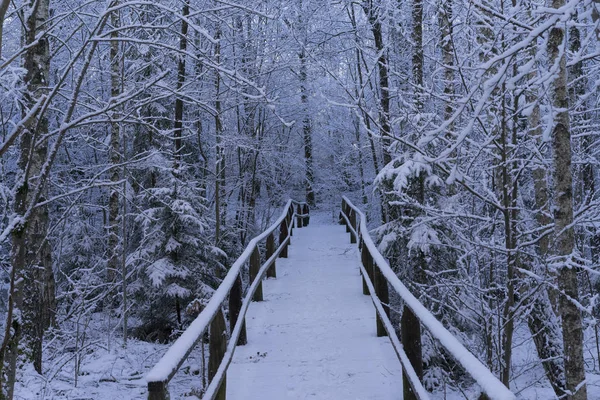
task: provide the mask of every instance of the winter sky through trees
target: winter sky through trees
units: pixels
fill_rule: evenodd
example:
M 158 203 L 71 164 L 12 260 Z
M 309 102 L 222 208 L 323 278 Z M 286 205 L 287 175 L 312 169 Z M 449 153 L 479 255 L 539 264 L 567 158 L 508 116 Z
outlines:
M 365 211 L 373 240 L 397 276 L 439 321 L 520 399 L 600 399 L 600 171 L 600 0 L 0 0 L 0 399 L 145 397 L 145 374 L 206 305 L 248 243 L 276 220 L 289 198 L 305 202 L 318 222 L 336 224 L 343 194 Z M 422 382 L 433 398 L 476 398 L 479 394 L 470 376 L 440 349 L 434 337 L 414 324 L 423 349 Z M 187 394 L 198 395 L 207 387 L 204 342 L 195 354 L 198 363 L 177 374 Z M 409 308 L 390 290 L 393 325 L 410 322 Z

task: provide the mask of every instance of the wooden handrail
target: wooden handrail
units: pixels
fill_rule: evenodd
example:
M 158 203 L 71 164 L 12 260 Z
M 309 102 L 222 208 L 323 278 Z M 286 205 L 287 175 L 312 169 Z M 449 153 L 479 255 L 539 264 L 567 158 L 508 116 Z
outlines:
M 406 380 L 411 389 L 409 395 L 411 399 L 425 400 L 430 397 L 423 387 L 415 370 L 417 362 L 422 365 L 422 360 L 412 360 L 407 355 L 397 336 L 389 317 L 389 305 L 388 286 L 393 288 L 402 299 L 419 322 L 428 329 L 433 336 L 477 382 L 487 397 L 492 400 L 515 400 L 515 395 L 482 363 L 452 335 L 418 299 L 412 294 L 391 269 L 388 263 L 378 250 L 369 234 L 365 214 L 347 198 L 343 196 L 339 222 L 346 225 L 346 230 L 350 233 L 351 243 L 357 243 L 357 238 L 362 261 L 361 272 L 363 279 L 363 293 L 370 295 L 376 309 L 378 337 L 387 334 L 402 365 Z M 402 325 L 401 330 L 410 328 Z M 409 400 L 405 394 L 405 400 Z
M 302 212 L 302 225 L 296 222 L 298 227 L 307 225 L 309 209 L 305 203 L 289 200 L 278 220 L 262 233 L 251 240 L 240 257 L 236 260 L 202 312 L 198 316 L 167 351 L 146 377 L 148 385 L 148 400 L 165 400 L 169 398 L 167 385 L 195 347 L 202 339 L 206 331 L 210 330 L 209 378 L 210 382 L 202 399 L 215 399 L 224 400 L 226 395 L 225 384 L 226 371 L 232 359 L 236 346 L 245 344 L 247 340 L 245 325 L 245 317 L 251 300 L 262 301 L 262 280 L 268 270 L 275 276 L 275 261 L 277 257 L 286 257 L 293 230 L 294 222 L 298 214 L 293 210 L 296 205 Z M 242 286 L 241 273 L 243 266 L 250 261 L 250 287 L 242 303 L 241 300 Z M 227 331 L 223 316 L 222 305 L 229 296 L 230 336 Z M 258 244 L 267 238 L 267 254 L 265 263 L 260 266 L 260 253 Z M 278 249 L 273 249 L 277 230 L 279 241 Z

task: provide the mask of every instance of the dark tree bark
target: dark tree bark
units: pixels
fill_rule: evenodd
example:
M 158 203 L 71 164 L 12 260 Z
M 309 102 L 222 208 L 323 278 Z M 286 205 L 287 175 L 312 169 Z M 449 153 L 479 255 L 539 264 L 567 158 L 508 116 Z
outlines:
M 299 24 L 303 34 L 303 41 L 298 56 L 300 63 L 300 67 L 299 74 L 300 82 L 301 100 L 303 112 L 303 121 L 302 125 L 303 133 L 304 155 L 306 174 L 305 191 L 306 189 L 306 201 L 310 207 L 315 207 L 314 178 L 312 149 L 313 147 L 312 140 L 312 120 L 310 115 L 309 104 L 308 72 L 307 63 L 307 48 L 308 42 L 307 38 L 308 32 L 307 22 L 302 15 L 299 19 Z
M 216 245 L 218 246 L 220 241 L 222 228 L 226 221 L 226 212 L 227 208 L 225 187 L 226 179 L 226 166 L 225 153 L 223 143 L 222 105 L 220 91 L 221 79 L 219 71 L 215 71 L 215 117 L 216 159 L 216 169 L 215 173 L 216 179 L 215 186 L 215 217 L 216 221 L 215 236 Z M 218 28 L 214 38 L 218 41 L 215 45 L 215 63 L 220 66 L 221 54 L 221 48 L 220 44 L 221 30 Z
M 47 141 L 38 142 L 37 139 L 48 132 L 48 120 L 42 115 L 29 120 L 21 136 L 19 163 L 20 182 L 16 192 L 14 206 L 15 215 L 21 220 L 12 232 L 10 285 L 6 329 L 0 353 L 0 398 L 12 399 L 18 359 L 22 351 L 26 361 L 32 362 L 37 372 L 42 373 L 42 344 L 44 332 L 53 323 L 56 304 L 55 295 L 55 285 L 52 263 L 51 249 L 47 239 L 49 225 L 48 206 L 36 207 L 29 215 L 25 215 L 35 200 L 33 195 L 44 181 L 39 178 L 48 152 Z M 25 45 L 35 44 L 27 48 L 24 57 L 24 67 L 26 72 L 23 116 L 41 99 L 49 83 L 50 56 L 48 39 L 44 35 L 35 42 L 49 16 L 49 0 L 38 0 L 27 3 L 24 38 Z M 44 201 L 48 190 L 44 188 L 38 202 Z
M 378 6 L 375 5 L 373 0 L 364 0 L 362 4 L 363 10 L 366 15 L 369 22 L 376 49 L 378 54 L 377 65 L 379 80 L 379 126 L 382 148 L 382 161 L 384 167 L 393 161 L 390 153 L 391 139 L 390 104 L 389 70 L 386 47 L 384 43 L 382 21 L 381 23 L 382 13 Z M 382 193 L 382 222 L 385 223 L 393 220 L 392 211 L 389 205 L 389 196 L 387 193 L 392 191 L 392 181 L 386 180 L 383 184 L 381 189 Z
M 380 95 L 379 100 L 379 114 L 380 134 L 382 138 L 383 156 L 383 164 L 387 166 L 391 161 L 390 147 L 391 143 L 390 106 L 389 79 L 389 71 L 386 48 L 384 43 L 383 34 L 383 29 L 381 21 L 382 16 L 378 7 L 373 4 L 373 0 L 366 0 L 363 4 L 363 8 L 370 24 L 375 46 L 378 53 L 377 66 L 378 70 Z
M 364 94 L 364 80 L 361 60 L 363 57 L 360 45 L 355 14 L 354 7 L 350 7 L 349 17 L 353 28 L 355 41 L 356 70 L 358 79 L 356 93 L 357 98 L 364 123 L 367 130 L 367 136 L 369 140 L 373 165 L 376 176 L 380 171 L 380 169 L 375 142 L 373 139 L 371 127 L 371 120 L 366 110 Z
M 0 0 L 0 21 L 4 21 L 6 13 L 10 4 L 10 0 Z M 0 59 L 2 59 L 2 52 L 3 32 L 3 25 L 4 24 L 0 23 Z
M 175 102 L 174 136 L 174 154 L 175 158 L 174 163 L 174 170 L 177 170 L 180 166 L 181 158 L 181 154 L 183 147 L 182 139 L 184 104 L 181 92 L 185 83 L 186 77 L 186 58 L 185 54 L 187 50 L 188 38 L 188 23 L 186 19 L 190 11 L 189 0 L 186 0 L 183 5 L 182 11 L 181 30 L 180 40 L 179 44 L 180 54 L 178 62 L 177 85 L 177 96 Z

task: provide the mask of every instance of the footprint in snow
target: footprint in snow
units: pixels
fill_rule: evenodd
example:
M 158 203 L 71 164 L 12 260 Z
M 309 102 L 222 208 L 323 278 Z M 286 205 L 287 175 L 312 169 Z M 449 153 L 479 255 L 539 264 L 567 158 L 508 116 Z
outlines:
M 256 363 L 265 358 L 267 354 L 267 352 L 262 353 L 258 352 L 253 356 L 249 356 L 249 359 L 254 363 Z

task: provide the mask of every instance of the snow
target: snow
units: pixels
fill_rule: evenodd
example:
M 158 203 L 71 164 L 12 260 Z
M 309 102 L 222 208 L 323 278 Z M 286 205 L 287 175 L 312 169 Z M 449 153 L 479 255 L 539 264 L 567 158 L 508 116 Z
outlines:
M 37 373 L 29 363 L 23 373 L 23 378 L 16 383 L 15 400 L 34 400 L 53 399 L 86 400 L 135 399 L 145 399 L 147 395 L 144 375 L 158 359 L 165 345 L 151 343 L 130 339 L 126 349 L 121 346 L 122 338 L 114 336 L 108 340 L 112 343 L 109 349 L 106 345 L 102 318 L 98 313 L 90 324 L 89 342 L 84 349 L 79 352 L 80 369 L 77 375 L 75 369 L 78 354 L 74 348 L 67 348 L 60 354 L 55 354 L 53 359 L 45 359 L 46 365 L 43 377 Z M 77 384 L 73 381 L 76 374 Z
M 251 240 L 242 254 L 234 263 L 219 287 L 214 293 L 206 307 L 175 342 L 161 359 L 159 363 L 150 371 L 146 378 L 147 382 L 167 382 L 171 378 L 175 371 L 184 361 L 186 357 L 193 349 L 227 297 L 243 265 L 249 258 L 257 244 L 278 228 L 282 221 L 286 218 L 288 209 L 293 204 L 290 199 L 284 208 L 282 213 L 278 220 L 260 235 Z
M 374 260 L 389 283 L 411 309 L 421 322 L 444 347 L 465 369 L 476 381 L 492 400 L 510 400 L 515 399 L 514 395 L 462 344 L 437 320 L 430 311 L 426 309 L 399 279 L 390 267 L 386 260 L 378 251 L 369 234 L 365 215 L 352 204 L 348 199 L 344 197 L 345 201 L 355 209 L 360 218 L 358 229 L 362 235 L 365 244 L 369 250 Z
M 290 399 L 402 399 L 402 380 L 400 363 L 387 337 L 376 338 L 375 311 L 370 297 L 362 294 L 359 256 L 356 246 L 351 244 L 343 226 L 322 223 L 323 216 L 311 214 L 311 226 L 294 230 L 288 259 L 277 259 L 278 278 L 263 281 L 264 302 L 251 302 L 246 320 L 249 344 L 235 348 L 235 353 L 227 374 L 228 400 L 247 399 L 281 400 Z M 169 346 L 130 339 L 126 349 L 121 346 L 122 339 L 117 335 L 106 338 L 104 316 L 96 313 L 89 327 L 89 344 L 80 352 L 81 368 L 74 385 L 75 351 L 69 349 L 48 359 L 43 378 L 30 365 L 16 387 L 16 398 L 31 400 L 54 399 L 105 400 L 116 399 L 143 399 L 147 396 L 145 375 Z M 520 399 L 534 400 L 555 398 L 546 381 L 526 326 L 521 326 L 515 333 L 516 342 L 528 344 L 515 347 L 514 360 L 516 378 L 510 385 Z M 197 347 L 169 384 L 172 399 L 187 398 L 202 385 L 197 373 L 201 351 Z M 479 392 L 474 388 L 468 388 L 465 395 L 454 391 L 429 393 L 430 399 L 477 399 Z M 587 373 L 589 399 L 600 398 L 600 375 Z M 593 341 L 593 333 L 587 332 L 588 341 Z M 588 359 L 589 365 L 594 365 L 595 360 Z
M 288 258 L 277 260 L 278 278 L 265 281 L 262 286 L 266 301 L 251 304 L 247 317 L 248 345 L 237 347 L 227 375 L 227 399 L 267 399 L 397 399 L 402 393 L 401 367 L 388 338 L 376 338 L 375 310 L 369 297 L 363 295 L 359 272 L 358 252 L 355 245 L 351 245 L 343 226 L 320 223 L 313 215 L 309 227 L 294 230 Z

